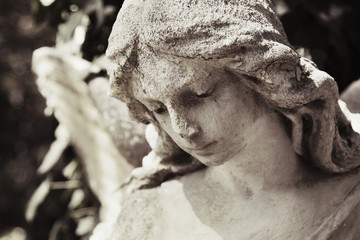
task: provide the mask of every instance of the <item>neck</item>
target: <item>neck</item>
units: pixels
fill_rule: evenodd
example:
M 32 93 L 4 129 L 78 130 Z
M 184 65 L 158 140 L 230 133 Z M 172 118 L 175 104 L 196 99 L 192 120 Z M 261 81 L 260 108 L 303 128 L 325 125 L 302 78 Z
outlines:
M 240 185 L 253 192 L 277 190 L 293 186 L 304 177 L 306 171 L 300 162 L 294 151 L 289 137 L 278 114 L 272 111 L 264 114 L 257 119 L 251 128 L 247 129 L 249 137 L 246 142 L 246 146 L 232 158 L 222 165 L 208 168 L 208 176 L 218 182 L 223 182 L 225 186 L 229 188 L 238 189 Z

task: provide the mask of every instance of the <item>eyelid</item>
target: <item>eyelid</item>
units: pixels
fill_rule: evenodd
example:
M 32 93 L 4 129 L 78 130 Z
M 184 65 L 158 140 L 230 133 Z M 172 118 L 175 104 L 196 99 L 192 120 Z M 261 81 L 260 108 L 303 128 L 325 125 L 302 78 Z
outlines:
M 196 97 L 199 98 L 206 98 L 211 96 L 214 92 L 216 88 L 216 85 L 206 91 L 205 93 L 201 94 L 196 94 Z
M 166 106 L 163 105 L 151 111 L 157 114 L 165 114 L 163 113 L 167 112 L 167 110 Z

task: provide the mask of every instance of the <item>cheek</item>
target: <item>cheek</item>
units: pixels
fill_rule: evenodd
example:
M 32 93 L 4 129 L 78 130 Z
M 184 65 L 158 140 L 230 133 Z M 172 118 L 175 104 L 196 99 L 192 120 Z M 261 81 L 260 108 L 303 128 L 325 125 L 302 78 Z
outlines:
M 209 119 L 212 123 L 212 130 L 223 136 L 233 136 L 227 140 L 229 140 L 242 134 L 245 130 L 251 126 L 254 118 L 254 111 L 256 110 L 253 101 L 250 96 L 246 94 L 242 95 L 237 92 L 233 91 L 223 95 L 216 99 L 216 104 L 212 104 Z
M 212 102 L 205 110 L 202 115 L 206 119 L 207 119 L 209 123 L 209 127 L 213 126 L 214 130 L 217 129 L 222 132 L 227 129 L 231 130 L 234 126 L 238 126 L 244 116 L 245 118 L 247 114 L 243 111 L 246 110 L 243 106 L 244 104 L 237 97 L 230 94 L 226 94 L 219 97 Z

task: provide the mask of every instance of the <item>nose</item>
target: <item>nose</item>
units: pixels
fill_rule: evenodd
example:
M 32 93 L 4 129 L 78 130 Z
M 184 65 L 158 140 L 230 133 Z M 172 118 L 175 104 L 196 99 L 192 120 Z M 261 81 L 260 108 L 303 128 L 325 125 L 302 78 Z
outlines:
M 190 120 L 188 114 L 185 109 L 181 110 L 176 110 L 170 107 L 169 111 L 171 123 L 174 132 L 180 136 L 181 138 L 192 139 L 196 137 L 200 132 L 200 128 L 197 124 Z

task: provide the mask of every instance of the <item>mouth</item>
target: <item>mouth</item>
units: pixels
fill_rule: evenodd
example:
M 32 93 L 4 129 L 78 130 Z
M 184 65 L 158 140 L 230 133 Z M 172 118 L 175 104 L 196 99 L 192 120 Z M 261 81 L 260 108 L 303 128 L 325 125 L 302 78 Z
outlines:
M 207 155 L 208 155 L 213 153 L 208 153 L 207 150 L 215 145 L 218 142 L 211 142 L 211 143 L 203 145 L 198 147 L 192 148 L 187 148 L 187 150 L 196 152 L 197 154 L 202 155 L 206 154 Z

